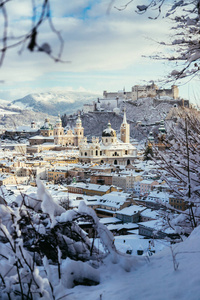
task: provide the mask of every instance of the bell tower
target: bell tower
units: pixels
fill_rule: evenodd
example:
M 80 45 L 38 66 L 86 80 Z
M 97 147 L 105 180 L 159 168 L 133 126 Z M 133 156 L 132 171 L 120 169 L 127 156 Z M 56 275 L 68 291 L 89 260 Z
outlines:
M 64 134 L 64 130 L 62 126 L 62 121 L 60 117 L 60 115 L 58 115 L 58 120 L 57 118 L 56 123 L 54 129 L 54 143 L 57 145 L 62 144 Z
M 84 128 L 82 126 L 82 122 L 79 114 L 77 121 L 76 120 L 76 125 L 74 129 L 75 141 L 75 146 L 79 146 L 80 142 L 84 136 Z
M 121 125 L 120 130 L 120 138 L 122 142 L 126 143 L 130 143 L 130 126 L 127 122 L 126 117 L 126 109 L 124 109 L 124 113 L 123 122 Z

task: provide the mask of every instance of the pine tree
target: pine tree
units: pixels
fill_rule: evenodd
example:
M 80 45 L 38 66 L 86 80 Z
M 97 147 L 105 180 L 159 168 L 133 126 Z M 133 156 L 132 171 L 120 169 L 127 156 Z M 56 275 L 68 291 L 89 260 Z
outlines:
M 144 157 L 144 161 L 147 161 L 152 159 L 152 157 L 154 157 L 152 146 L 152 145 L 149 141 L 145 150 Z

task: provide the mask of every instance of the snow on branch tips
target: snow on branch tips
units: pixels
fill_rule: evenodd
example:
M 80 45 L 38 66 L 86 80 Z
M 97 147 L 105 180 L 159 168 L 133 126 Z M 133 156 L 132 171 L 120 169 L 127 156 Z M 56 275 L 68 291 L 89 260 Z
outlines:
M 65 210 L 65 209 L 58 205 L 54 200 L 41 181 L 42 180 L 37 179 L 36 181 L 38 189 L 37 191 L 38 199 L 42 200 L 42 202 L 41 207 L 43 212 L 48 214 L 50 218 L 52 223 L 51 226 L 53 228 L 56 223 L 55 215 L 56 216 L 61 214 L 66 211 Z

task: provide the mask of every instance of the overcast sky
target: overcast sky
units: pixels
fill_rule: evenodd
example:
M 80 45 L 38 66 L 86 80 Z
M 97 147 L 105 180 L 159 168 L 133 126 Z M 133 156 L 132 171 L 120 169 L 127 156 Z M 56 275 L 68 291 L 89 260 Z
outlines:
M 51 0 L 52 18 L 56 29 L 60 31 L 64 41 L 64 50 L 61 58 L 68 63 L 55 63 L 43 53 L 32 53 L 27 50 L 27 44 L 19 55 L 20 48 L 9 50 L 0 71 L 0 80 L 5 80 L 0 85 L 0 99 L 16 99 L 33 92 L 55 91 L 60 92 L 68 90 L 89 91 L 102 94 L 103 90 L 112 91 L 117 91 L 124 88 L 129 92 L 134 84 L 146 84 L 151 80 L 155 81 L 158 85 L 157 80 L 162 78 L 170 69 L 167 63 L 160 62 L 141 57 L 151 55 L 165 50 L 154 41 L 166 40 L 169 33 L 170 24 L 161 18 L 157 20 L 149 20 L 147 14 L 140 16 L 135 13 L 135 5 L 131 4 L 126 10 L 120 11 L 112 7 L 108 15 L 109 0 L 77 0 L 73 1 Z M 30 17 L 32 13 L 31 0 L 16 0 L 8 3 L 9 31 L 12 35 L 22 34 L 32 25 Z M 49 42 L 54 54 L 58 53 L 59 41 L 49 28 L 47 21 L 41 28 L 37 43 Z M 188 98 L 189 93 L 195 93 L 195 86 L 199 83 L 195 81 L 179 89 L 182 97 Z M 114 5 L 120 7 L 127 1 L 115 0 Z

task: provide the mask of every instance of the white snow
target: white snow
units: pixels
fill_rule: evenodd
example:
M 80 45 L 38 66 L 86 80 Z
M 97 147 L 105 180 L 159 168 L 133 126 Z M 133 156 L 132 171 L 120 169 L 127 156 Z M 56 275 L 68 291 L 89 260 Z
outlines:
M 79 300 L 81 295 L 81 300 L 113 300 L 111 299 L 120 300 L 132 300 L 136 299 L 141 300 L 172 300 L 176 299 L 183 300 L 200 300 L 200 279 L 199 275 L 200 257 L 200 228 L 198 226 L 187 240 L 172 247 L 176 256 L 175 258 L 179 264 L 178 270 L 174 271 L 172 255 L 170 247 L 166 247 L 164 250 L 159 252 L 148 258 L 145 256 L 130 256 L 126 263 L 129 263 L 130 271 L 126 272 L 122 266 L 122 261 L 117 264 L 112 264 L 107 257 L 107 262 L 100 267 L 100 285 L 89 287 L 79 286 L 75 287 L 71 290 L 73 293 L 73 300 Z M 130 240 L 126 242 L 130 245 Z

